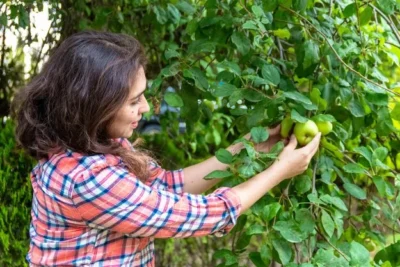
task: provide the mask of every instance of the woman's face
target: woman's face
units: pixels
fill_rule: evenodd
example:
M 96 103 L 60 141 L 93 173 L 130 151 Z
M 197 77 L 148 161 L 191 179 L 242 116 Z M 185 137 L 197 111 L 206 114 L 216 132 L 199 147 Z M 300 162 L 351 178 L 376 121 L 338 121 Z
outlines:
M 130 94 L 127 100 L 123 105 L 116 115 L 114 119 L 111 123 L 107 128 L 107 132 L 110 138 L 129 138 L 132 134 L 134 129 L 137 128 L 139 122 L 142 117 L 142 114 L 150 110 L 148 103 L 144 95 L 144 92 L 147 86 L 147 82 L 143 67 L 141 67 L 136 75 L 134 83 L 130 91 Z

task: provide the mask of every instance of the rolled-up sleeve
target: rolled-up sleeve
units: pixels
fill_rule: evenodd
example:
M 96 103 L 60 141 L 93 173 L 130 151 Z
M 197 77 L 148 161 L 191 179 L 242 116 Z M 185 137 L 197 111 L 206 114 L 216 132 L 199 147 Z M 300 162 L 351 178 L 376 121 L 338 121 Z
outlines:
M 75 183 L 72 199 L 80 215 L 89 227 L 111 230 L 139 237 L 153 237 L 157 238 L 203 236 L 215 233 L 225 233 L 230 231 L 235 224 L 241 208 L 240 199 L 230 188 L 220 188 L 206 196 L 183 193 L 180 194 L 155 188 L 143 183 L 123 167 L 103 165 L 91 170 L 87 175 Z
M 145 184 L 151 187 L 171 192 L 175 194 L 181 195 L 185 192 L 183 190 L 184 184 L 184 180 L 183 169 L 173 170 L 170 171 L 162 169 L 162 168 L 154 162 L 150 164 L 151 176 L 148 180 L 146 180 Z

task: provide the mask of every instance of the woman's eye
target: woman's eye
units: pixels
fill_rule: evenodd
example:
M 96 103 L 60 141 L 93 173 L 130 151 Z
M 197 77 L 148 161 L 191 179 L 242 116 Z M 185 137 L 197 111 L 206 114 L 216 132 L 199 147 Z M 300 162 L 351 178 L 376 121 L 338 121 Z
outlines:
M 131 105 L 135 105 L 139 103 L 140 103 L 140 99 L 136 100 L 135 101 L 131 103 Z

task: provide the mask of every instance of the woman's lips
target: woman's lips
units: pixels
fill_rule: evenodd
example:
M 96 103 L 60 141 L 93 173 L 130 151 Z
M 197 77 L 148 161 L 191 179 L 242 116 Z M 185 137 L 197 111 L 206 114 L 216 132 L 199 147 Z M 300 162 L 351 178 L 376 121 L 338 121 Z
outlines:
M 133 128 L 137 128 L 138 124 L 138 122 L 133 122 L 135 123 L 131 123 L 131 125 Z

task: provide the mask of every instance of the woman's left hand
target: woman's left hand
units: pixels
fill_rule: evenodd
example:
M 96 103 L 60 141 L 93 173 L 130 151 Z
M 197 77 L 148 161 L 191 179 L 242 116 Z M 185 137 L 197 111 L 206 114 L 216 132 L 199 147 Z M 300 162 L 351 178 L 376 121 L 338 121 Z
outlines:
M 256 151 L 261 152 L 268 153 L 274 145 L 278 142 L 282 140 L 285 144 L 289 141 L 285 139 L 280 135 L 281 124 L 280 126 L 280 124 L 274 128 L 271 129 L 267 128 L 266 129 L 269 133 L 269 138 L 264 142 L 256 144 L 255 147 Z M 251 134 L 249 133 L 244 136 L 244 139 L 245 137 L 248 141 L 251 137 Z

